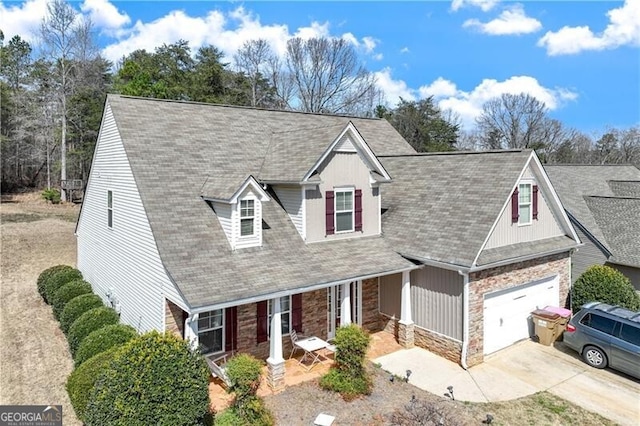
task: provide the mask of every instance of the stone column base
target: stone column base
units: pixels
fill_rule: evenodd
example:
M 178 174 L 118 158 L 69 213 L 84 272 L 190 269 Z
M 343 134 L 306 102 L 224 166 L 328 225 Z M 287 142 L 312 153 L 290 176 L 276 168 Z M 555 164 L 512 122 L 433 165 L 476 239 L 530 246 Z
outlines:
M 285 364 L 284 360 L 278 361 L 274 361 L 269 358 L 267 361 L 267 365 L 268 369 L 267 374 L 267 383 L 270 388 L 274 391 L 280 390 L 284 389 L 285 385 Z
M 403 347 L 408 348 L 414 348 L 414 323 L 410 322 L 398 321 L 398 341 Z

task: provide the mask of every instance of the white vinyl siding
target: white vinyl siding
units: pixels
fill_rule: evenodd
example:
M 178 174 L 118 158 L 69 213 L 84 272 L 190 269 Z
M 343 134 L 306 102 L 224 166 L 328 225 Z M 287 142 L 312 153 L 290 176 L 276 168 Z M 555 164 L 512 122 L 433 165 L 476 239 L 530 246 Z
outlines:
M 585 235 L 579 227 L 575 225 L 576 233 L 583 244 L 572 256 L 572 282 L 575 282 L 576 279 L 592 265 L 603 265 L 607 261 L 607 257 L 601 248 L 595 244 L 593 240 Z
M 108 304 L 106 293 L 111 292 L 115 301 L 119 304 L 122 322 L 130 325 L 142 332 L 154 329 L 163 331 L 165 311 L 165 296 L 184 307 L 184 302 L 168 277 L 161 262 L 140 196 L 110 109 L 107 104 L 77 229 L 77 264 L 85 279 L 91 283 L 94 292 Z M 116 226 L 110 230 L 106 225 L 107 189 L 113 191 L 116 210 Z
M 212 203 L 216 215 L 223 230 L 231 246 L 233 247 L 234 236 L 233 233 L 234 229 L 233 222 L 233 212 L 232 205 L 227 203 L 213 202 Z
M 304 226 L 303 196 L 304 190 L 299 186 L 272 186 L 277 196 L 290 218 L 296 228 L 303 239 L 306 238 Z

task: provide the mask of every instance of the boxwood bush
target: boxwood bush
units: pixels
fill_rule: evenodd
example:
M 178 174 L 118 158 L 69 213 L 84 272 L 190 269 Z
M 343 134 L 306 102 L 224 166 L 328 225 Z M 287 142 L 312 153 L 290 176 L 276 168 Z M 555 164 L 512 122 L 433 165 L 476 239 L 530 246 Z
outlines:
M 98 354 L 110 349 L 113 347 L 118 347 L 123 345 L 130 340 L 137 336 L 136 330 L 132 326 L 121 324 L 108 325 L 92 332 L 83 340 L 75 354 L 75 363 L 76 367 Z
M 94 294 L 84 294 L 71 299 L 65 306 L 60 316 L 60 327 L 65 334 L 68 334 L 69 330 L 76 319 L 80 317 L 84 313 L 90 310 L 104 306 L 100 297 Z
M 86 412 L 85 421 L 87 425 L 170 425 L 174 426 L 203 424 L 209 413 L 209 401 L 208 386 L 210 373 L 203 357 L 184 340 L 170 333 L 164 334 L 152 331 L 128 342 L 116 353 L 109 367 L 98 380 L 91 394 Z
M 104 306 L 90 310 L 82 314 L 72 325 L 67 336 L 70 349 L 73 356 L 75 357 L 75 354 L 83 340 L 92 332 L 108 325 L 117 324 L 119 321 L 119 316 L 114 309 Z
M 54 317 L 59 320 L 65 306 L 69 301 L 80 295 L 91 293 L 92 289 L 90 284 L 83 280 L 76 280 L 68 283 L 59 288 L 52 297 L 51 301 Z
M 235 393 L 235 397 L 230 408 L 216 417 L 216 424 L 241 424 L 261 426 L 269 426 L 275 424 L 271 413 L 265 406 L 263 400 L 256 395 L 261 379 L 262 364 L 259 360 L 252 356 L 247 354 L 239 354 L 228 361 L 226 367 L 227 374 L 231 383 L 228 391 Z
M 46 302 L 50 304 L 57 290 L 66 284 L 72 281 L 79 280 L 83 279 L 81 272 L 73 267 L 69 269 L 63 269 L 47 278 L 44 284 L 44 298 Z
M 84 421 L 86 408 L 90 395 L 99 376 L 106 369 L 116 353 L 122 347 L 115 347 L 91 358 L 75 369 L 69 376 L 67 380 L 66 387 L 71 403 L 78 418 Z
M 577 279 L 572 288 L 572 293 L 571 303 L 573 312 L 576 313 L 585 304 L 589 302 L 600 302 L 612 305 L 618 305 L 634 311 L 640 311 L 640 297 L 634 288 L 629 279 L 620 272 L 608 266 L 602 265 L 594 265 L 589 268 Z
M 56 265 L 45 270 L 41 272 L 37 280 L 37 288 L 40 295 L 46 300 L 45 295 L 45 286 L 49 279 L 53 276 L 60 272 L 65 271 L 73 270 L 74 268 L 68 265 Z

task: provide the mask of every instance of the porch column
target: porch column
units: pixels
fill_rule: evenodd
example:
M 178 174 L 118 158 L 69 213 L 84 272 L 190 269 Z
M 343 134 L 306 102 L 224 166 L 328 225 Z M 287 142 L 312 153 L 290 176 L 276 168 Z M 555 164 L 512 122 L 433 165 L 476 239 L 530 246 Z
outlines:
M 194 349 L 199 345 L 198 336 L 198 322 L 199 314 L 191 314 L 185 319 L 184 330 L 184 337 L 190 344 Z
M 407 348 L 410 348 L 414 346 L 414 323 L 412 319 L 411 300 L 410 277 L 410 271 L 403 271 L 402 276 L 401 303 L 401 316 L 399 321 L 398 334 L 398 340 L 401 345 Z
M 272 308 L 273 306 L 270 328 L 270 355 L 267 361 L 268 371 L 267 378 L 267 382 L 270 387 L 275 390 L 284 387 L 285 361 L 283 357 L 282 337 L 281 318 L 281 311 L 280 298 L 274 298 L 272 301 Z
M 352 324 L 351 306 L 350 293 L 351 287 L 351 283 L 345 283 L 341 285 L 341 303 L 340 322 L 340 326 Z

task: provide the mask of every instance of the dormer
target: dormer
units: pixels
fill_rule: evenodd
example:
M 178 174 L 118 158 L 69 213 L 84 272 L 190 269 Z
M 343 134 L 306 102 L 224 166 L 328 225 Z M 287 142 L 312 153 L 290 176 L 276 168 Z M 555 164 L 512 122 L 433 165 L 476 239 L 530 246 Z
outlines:
M 232 250 L 262 246 L 262 203 L 270 201 L 270 197 L 261 186 L 253 177 L 249 176 L 241 184 L 237 184 L 238 180 L 232 177 L 208 178 L 201 189 L 201 197 L 211 205 L 228 240 Z

